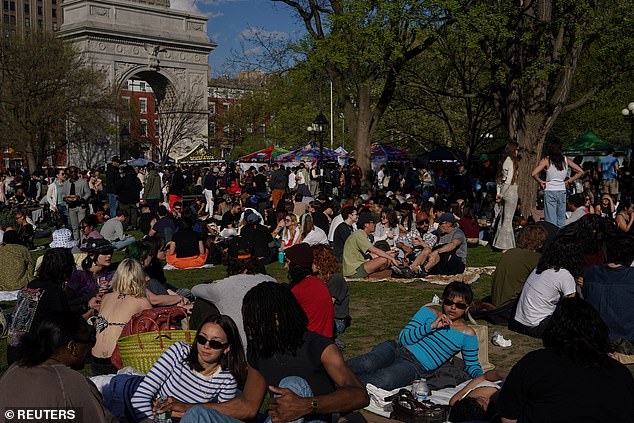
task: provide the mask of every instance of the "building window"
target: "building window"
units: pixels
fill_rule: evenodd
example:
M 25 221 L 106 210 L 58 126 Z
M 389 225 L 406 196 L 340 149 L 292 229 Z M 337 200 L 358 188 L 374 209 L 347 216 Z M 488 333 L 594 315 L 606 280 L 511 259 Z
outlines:
M 146 91 L 146 83 L 141 81 L 139 84 L 141 91 Z
M 216 128 L 216 124 L 213 122 L 209 122 L 208 127 L 208 135 L 211 136 L 215 136 Z
M 9 15 L 4 15 L 3 18 L 3 23 L 5 24 L 9 24 Z M 7 32 L 7 37 L 8 35 L 8 30 Z
M 53 31 L 57 31 L 58 29 L 58 25 L 55 21 L 52 25 Z
M 230 104 L 228 103 L 223 103 L 223 111 L 225 111 L 225 112 L 230 110 Z
M 58 9 L 54 8 L 52 10 L 52 17 L 55 17 L 53 18 L 57 17 L 57 10 Z
M 140 122 L 140 135 L 146 137 L 148 134 L 148 121 L 144 119 L 141 119 Z
M 209 103 L 208 102 L 209 113 L 213 115 L 214 114 L 216 113 L 215 107 L 215 103 L 213 102 Z
M 10 1 L 9 4 L 9 10 L 12 11 L 16 11 L 16 3 L 14 1 Z
M 17 22 L 16 17 L 15 15 L 13 15 L 9 16 L 10 20 L 9 18 L 9 23 L 12 25 L 16 25 Z
M 225 125 L 223 129 L 223 132 L 225 136 L 228 136 L 230 132 L 230 127 L 229 125 Z
M 43 14 L 43 10 L 42 6 L 38 6 L 37 8 L 37 12 L 38 16 L 42 16 Z
M 38 20 L 38 28 L 42 29 L 43 27 L 43 21 L 39 19 Z
M 9 2 L 8 0 L 4 0 L 3 3 L 3 10 L 9 10 Z
M 26 28 L 30 28 L 31 24 L 30 22 L 30 18 L 26 17 L 24 21 L 25 21 L 25 26 Z
M 159 136 L 160 127 L 160 123 L 159 120 L 155 120 L 154 123 L 155 136 Z
M 147 113 L 147 98 L 140 98 L 139 101 L 139 105 L 140 113 L 145 114 Z
M 30 5 L 27 3 L 25 3 L 24 6 L 24 12 L 25 14 L 29 14 L 30 12 Z

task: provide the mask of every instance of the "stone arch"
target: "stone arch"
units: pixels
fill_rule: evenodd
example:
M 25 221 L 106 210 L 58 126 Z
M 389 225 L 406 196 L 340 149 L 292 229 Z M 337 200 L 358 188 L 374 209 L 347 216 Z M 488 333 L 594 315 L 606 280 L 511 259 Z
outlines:
M 113 88 L 120 90 L 125 82 L 135 75 L 149 83 L 159 102 L 182 95 L 196 94 L 200 100 L 196 100 L 196 113 L 207 113 L 208 54 L 217 46 L 209 40 L 207 33 L 207 15 L 182 11 L 169 8 L 169 2 L 159 0 L 150 2 L 110 0 L 63 0 L 62 5 L 64 22 L 57 34 L 72 43 L 87 59 L 92 66 L 105 73 Z M 173 154 L 177 156 L 188 150 L 199 141 L 193 140 L 180 142 Z M 206 118 L 197 123 L 200 127 L 198 134 L 202 137 L 207 137 L 207 125 Z M 113 140 L 109 149 L 116 153 L 118 149 L 118 140 Z

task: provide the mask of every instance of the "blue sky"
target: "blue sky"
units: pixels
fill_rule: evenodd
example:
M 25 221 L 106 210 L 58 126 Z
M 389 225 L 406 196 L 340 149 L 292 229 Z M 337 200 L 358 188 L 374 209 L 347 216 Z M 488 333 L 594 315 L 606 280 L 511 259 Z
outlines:
M 249 45 L 245 41 L 249 34 L 256 31 L 264 37 L 273 37 L 283 39 L 294 39 L 303 33 L 303 23 L 299 23 L 289 7 L 281 3 L 274 2 L 270 0 L 171 0 L 171 7 L 176 9 L 192 11 L 206 14 L 208 18 L 208 32 L 210 37 L 218 46 L 210 55 L 210 61 L 212 76 L 216 76 L 224 72 L 232 72 L 226 66 L 227 60 L 231 55 L 233 51 L 256 49 L 255 45 Z

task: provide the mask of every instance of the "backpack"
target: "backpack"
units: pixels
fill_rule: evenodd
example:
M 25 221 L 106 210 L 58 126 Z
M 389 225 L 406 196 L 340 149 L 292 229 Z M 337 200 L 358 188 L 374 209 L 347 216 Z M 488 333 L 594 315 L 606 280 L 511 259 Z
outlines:
M 29 331 L 33 322 L 37 309 L 39 303 L 44 293 L 43 289 L 37 288 L 33 289 L 24 287 L 19 293 L 11 323 L 8 329 L 9 341 L 9 345 L 13 346 L 17 346 L 21 337 Z

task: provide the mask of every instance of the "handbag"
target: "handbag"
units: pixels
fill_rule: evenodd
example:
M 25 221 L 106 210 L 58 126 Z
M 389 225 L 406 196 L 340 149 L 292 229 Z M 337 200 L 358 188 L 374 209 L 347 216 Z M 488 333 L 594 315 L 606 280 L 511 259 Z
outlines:
M 124 327 L 120 335 L 119 339 L 132 335 L 150 332 L 172 331 L 183 329 L 181 321 L 187 317 L 187 312 L 185 308 L 181 307 L 157 307 L 136 313 Z M 118 343 L 111 357 L 112 364 L 118 369 L 124 368 L 124 364 L 120 352 L 119 344 Z M 187 320 L 185 329 L 189 329 L 189 323 Z
M 416 400 L 411 392 L 406 389 L 400 389 L 398 393 L 389 397 L 385 398 L 386 402 L 391 400 L 393 409 L 390 418 L 401 421 L 405 423 L 442 423 L 447 421 L 449 407 L 444 405 L 437 405 L 427 401 L 420 401 Z
M 481 366 L 484 372 L 492 369 L 496 367 L 489 361 L 489 344 L 488 326 L 478 324 L 473 318 L 467 309 L 466 315 L 469 322 L 468 326 L 473 329 L 478 340 L 478 358 Z M 433 306 L 437 306 L 440 304 L 428 303 L 426 307 Z M 455 355 L 463 360 L 461 352 L 460 352 Z

